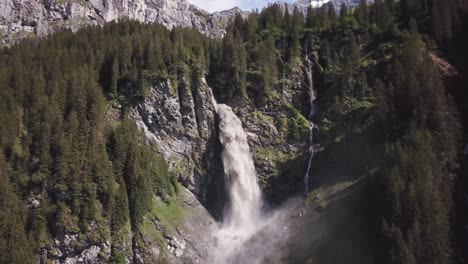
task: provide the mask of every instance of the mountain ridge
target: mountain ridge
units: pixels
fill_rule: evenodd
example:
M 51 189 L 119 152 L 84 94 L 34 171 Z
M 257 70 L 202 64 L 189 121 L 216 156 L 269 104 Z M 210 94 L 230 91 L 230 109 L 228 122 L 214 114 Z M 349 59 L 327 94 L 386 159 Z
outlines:
M 251 13 L 236 6 L 230 9 L 210 13 L 192 4 L 187 0 L 125 0 L 121 1 L 115 0 L 6 0 L 0 2 L 0 44 L 9 46 L 24 38 L 33 37 L 44 37 L 59 30 L 68 29 L 75 31 L 85 26 L 92 25 L 101 25 L 107 22 L 129 19 L 145 23 L 159 23 L 170 29 L 178 26 L 192 28 L 210 37 L 217 38 L 223 38 L 227 24 L 232 21 L 236 14 L 240 14 L 244 17 Z M 307 0 L 299 0 L 291 4 L 279 1 L 274 3 L 287 6 L 291 13 L 296 7 L 305 14 L 311 2 Z M 344 0 L 332 0 L 327 2 L 321 0 L 320 4 L 331 3 L 338 9 Z M 353 6 L 357 5 L 357 0 L 352 0 L 348 5 Z
M 112 0 L 8 0 L 0 2 L 0 43 L 10 45 L 24 38 L 34 36 L 43 37 L 62 29 L 69 29 L 75 31 L 84 26 L 91 25 L 101 25 L 107 22 L 129 19 L 145 23 L 159 23 L 170 29 L 178 26 L 193 28 L 210 37 L 220 38 L 224 35 L 226 25 L 238 13 L 244 16 L 250 14 L 235 7 L 224 11 L 210 13 L 191 4 L 186 0 L 126 0 L 122 1 Z

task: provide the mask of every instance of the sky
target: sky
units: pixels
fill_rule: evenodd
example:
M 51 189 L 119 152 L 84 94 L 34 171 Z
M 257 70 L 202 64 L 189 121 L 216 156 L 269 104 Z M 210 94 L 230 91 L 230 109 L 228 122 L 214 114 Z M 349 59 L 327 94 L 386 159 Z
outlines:
M 274 2 L 277 0 L 189 0 L 189 2 L 205 10 L 210 12 L 217 11 L 226 10 L 237 6 L 244 10 L 248 11 L 257 8 L 260 10 L 270 2 Z M 290 3 L 294 2 L 294 0 L 288 0 L 284 1 Z

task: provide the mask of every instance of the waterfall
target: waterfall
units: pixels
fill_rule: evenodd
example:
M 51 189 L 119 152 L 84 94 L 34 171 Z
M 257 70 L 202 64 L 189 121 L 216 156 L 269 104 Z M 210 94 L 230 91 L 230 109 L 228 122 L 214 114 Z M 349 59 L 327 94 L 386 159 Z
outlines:
M 313 118 L 316 112 L 316 107 L 315 103 L 316 99 L 316 92 L 314 88 L 313 81 L 313 75 L 312 71 L 313 63 L 306 54 L 305 63 L 306 63 L 305 68 L 306 75 L 308 84 L 309 96 L 310 110 L 308 118 L 310 124 L 309 139 L 309 156 L 306 174 L 305 173 L 304 180 L 305 195 L 307 195 L 309 191 L 308 189 L 309 183 L 309 175 L 311 167 L 312 159 L 316 152 L 316 148 L 313 141 L 314 133 L 314 129 L 319 129 L 313 122 Z
M 224 104 L 217 104 L 212 92 L 211 93 L 212 99 L 219 122 L 219 139 L 223 148 L 221 154 L 225 175 L 225 185 L 228 199 L 228 203 L 225 209 L 223 222 L 215 233 L 216 247 L 213 252 L 211 263 L 222 264 L 263 264 L 282 259 L 289 254 L 289 249 L 291 216 L 293 212 L 302 201 L 302 199 L 291 199 L 283 205 L 275 208 L 274 210 L 264 211 L 262 193 L 258 183 L 254 163 L 248 143 L 247 133 L 243 130 L 242 123 L 230 107 Z
M 216 104 L 216 111 L 219 117 L 219 137 L 220 141 L 223 146 L 222 155 L 222 159 L 226 180 L 226 187 L 228 194 L 229 202 L 224 214 L 224 221 L 217 235 L 218 243 L 218 248 L 215 263 L 228 263 L 233 262 L 229 258 L 239 251 L 243 244 L 253 236 L 261 227 L 261 217 L 262 197 L 261 190 L 258 184 L 254 164 L 248 143 L 247 136 L 242 127 L 242 123 L 230 107 L 224 104 Z
M 226 179 L 226 183 L 230 200 L 230 205 L 228 210 L 225 215 L 227 225 L 236 228 L 249 226 L 253 219 L 257 219 L 259 215 L 261 204 L 261 191 L 258 183 L 253 160 L 251 156 L 246 134 L 242 127 L 242 123 L 229 106 L 220 103 L 217 110 L 220 120 L 219 129 L 220 127 L 219 135 L 220 141 L 223 146 L 222 157 Z

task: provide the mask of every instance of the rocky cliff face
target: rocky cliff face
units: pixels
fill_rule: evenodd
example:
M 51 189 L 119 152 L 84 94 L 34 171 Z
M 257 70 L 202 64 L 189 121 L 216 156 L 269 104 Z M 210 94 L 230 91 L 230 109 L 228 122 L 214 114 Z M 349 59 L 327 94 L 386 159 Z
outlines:
M 145 133 L 149 141 L 157 145 L 158 149 L 169 163 L 170 168 L 184 185 L 203 200 L 207 197 L 209 178 L 209 172 L 213 171 L 219 164 L 214 163 L 215 158 L 214 147 L 217 142 L 215 124 L 215 107 L 212 100 L 212 91 L 203 79 L 198 88 L 193 89 L 185 78 L 181 77 L 176 88 L 170 81 L 154 84 L 146 99 L 133 112 L 138 125 Z
M 294 194 L 302 192 L 303 188 L 303 176 L 306 170 L 306 146 L 309 130 L 309 123 L 302 113 L 308 113 L 308 95 L 302 84 L 302 71 L 298 69 L 289 76 L 288 82 L 277 89 L 265 104 L 259 107 L 250 101 L 242 100 L 234 100 L 228 103 L 233 107 L 243 124 L 244 130 L 248 133 L 250 146 L 260 184 L 267 199 L 272 202 L 278 202 Z
M 76 30 L 85 25 L 98 25 L 108 22 L 123 19 L 130 19 L 146 23 L 159 23 L 171 28 L 178 26 L 194 28 L 211 37 L 222 37 L 225 32 L 225 26 L 237 13 L 248 14 L 237 8 L 211 14 L 192 5 L 186 0 L 1 0 L 0 5 L 0 37 L 1 43 L 10 44 L 22 38 L 32 36 L 45 36 L 55 31 L 66 28 Z

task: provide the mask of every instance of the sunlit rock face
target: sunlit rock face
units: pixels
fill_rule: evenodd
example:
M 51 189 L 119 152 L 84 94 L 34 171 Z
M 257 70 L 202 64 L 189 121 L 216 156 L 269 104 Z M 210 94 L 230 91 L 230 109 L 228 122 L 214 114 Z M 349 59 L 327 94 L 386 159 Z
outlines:
M 215 177 L 217 164 L 215 154 L 216 137 L 214 119 L 215 107 L 212 101 L 212 91 L 203 79 L 200 86 L 193 90 L 187 78 L 180 77 L 178 88 L 176 88 L 168 81 L 154 84 L 145 99 L 131 112 L 141 130 L 145 132 L 149 142 L 156 145 L 158 150 L 169 163 L 169 169 L 175 174 L 179 181 L 203 201 L 207 201 L 209 189 L 208 185 L 211 181 L 211 176 Z
M 170 29 L 177 26 L 193 28 L 208 36 L 220 38 L 224 35 L 227 23 L 238 13 L 246 17 L 248 13 L 236 8 L 211 14 L 191 4 L 186 0 L 2 0 L 0 4 L 0 39 L 2 43 L 7 44 L 14 43 L 18 40 L 26 37 L 37 36 L 42 37 L 61 29 L 67 28 L 75 31 L 85 25 L 101 25 L 106 22 L 130 19 L 145 23 L 159 23 Z

